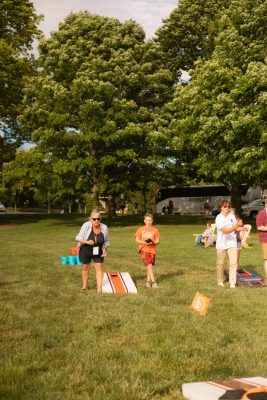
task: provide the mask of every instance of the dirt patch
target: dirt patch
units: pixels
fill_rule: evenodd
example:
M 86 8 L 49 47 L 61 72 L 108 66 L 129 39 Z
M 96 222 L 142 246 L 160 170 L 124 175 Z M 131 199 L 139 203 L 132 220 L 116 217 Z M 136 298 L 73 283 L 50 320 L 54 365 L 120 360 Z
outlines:
M 3 228 L 11 228 L 17 226 L 14 224 L 0 224 L 0 229 Z

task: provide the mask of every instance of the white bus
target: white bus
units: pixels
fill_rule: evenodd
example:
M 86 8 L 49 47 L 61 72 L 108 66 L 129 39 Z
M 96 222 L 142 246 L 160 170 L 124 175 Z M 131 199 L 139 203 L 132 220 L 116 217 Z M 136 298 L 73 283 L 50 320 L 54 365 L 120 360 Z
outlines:
M 225 199 L 230 200 L 230 193 L 226 186 L 222 185 L 208 185 L 206 186 L 192 186 L 172 188 L 166 188 L 160 189 L 157 196 L 156 209 L 156 213 L 165 213 L 170 203 L 173 206 L 172 213 L 177 214 L 201 214 L 206 212 L 206 204 L 208 204 L 209 212 L 216 208 L 221 200 Z M 242 185 L 241 198 L 241 203 L 248 203 L 256 199 L 261 198 L 262 192 L 260 187 L 249 187 L 246 185 Z

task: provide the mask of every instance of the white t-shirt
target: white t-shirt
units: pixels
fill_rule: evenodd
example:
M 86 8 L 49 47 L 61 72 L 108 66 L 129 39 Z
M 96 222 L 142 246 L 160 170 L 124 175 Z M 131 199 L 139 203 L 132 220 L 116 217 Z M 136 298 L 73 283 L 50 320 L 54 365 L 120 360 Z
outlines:
M 226 216 L 225 216 L 221 213 L 216 217 L 215 224 L 216 222 L 217 232 L 216 249 L 221 250 L 228 249 L 233 247 L 237 247 L 237 240 L 235 231 L 232 232 L 228 234 L 224 234 L 222 230 L 223 227 L 229 228 L 233 227 L 236 223 L 236 219 L 234 215 L 230 213 Z

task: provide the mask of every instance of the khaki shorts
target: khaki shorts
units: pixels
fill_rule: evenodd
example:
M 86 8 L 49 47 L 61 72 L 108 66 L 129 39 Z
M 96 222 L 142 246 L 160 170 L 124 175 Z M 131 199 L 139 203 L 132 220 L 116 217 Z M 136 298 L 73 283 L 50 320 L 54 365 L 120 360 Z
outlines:
M 264 261 L 265 260 L 267 260 L 267 243 L 261 243 L 263 254 Z

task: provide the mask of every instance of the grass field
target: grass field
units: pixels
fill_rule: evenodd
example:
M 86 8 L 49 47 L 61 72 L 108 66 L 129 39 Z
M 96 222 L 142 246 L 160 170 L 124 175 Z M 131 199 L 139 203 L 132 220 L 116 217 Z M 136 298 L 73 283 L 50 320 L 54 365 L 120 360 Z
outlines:
M 182 399 L 181 386 L 186 382 L 256 376 L 267 376 L 267 344 L 266 337 L 267 315 L 266 307 L 267 289 L 223 288 L 216 286 L 215 260 L 215 248 L 194 248 L 193 235 L 205 229 L 205 217 L 158 216 L 155 223 L 161 234 L 161 242 L 159 246 L 155 273 L 160 286 L 160 290 L 144 289 L 146 273 L 140 261 L 133 235 L 142 222 L 142 216 L 121 217 L 111 220 L 103 220 L 109 225 L 111 244 L 105 266 L 106 270 L 129 271 L 138 288 L 138 294 L 124 295 L 96 294 L 95 274 L 93 268 L 89 280 L 89 290 L 85 293 L 78 292 L 81 285 L 81 267 L 60 266 L 60 257 L 69 254 L 69 249 L 75 245 L 74 238 L 87 216 L 40 216 L 32 215 L 16 216 L 0 215 L 1 259 L 0 293 L 1 297 L 1 333 L 0 398 L 7 400 L 79 400 Z M 262 273 L 262 257 L 254 225 L 249 241 L 250 248 L 241 251 L 241 266 L 251 267 Z M 197 290 L 212 299 L 207 314 L 203 317 L 191 311 L 189 307 Z

